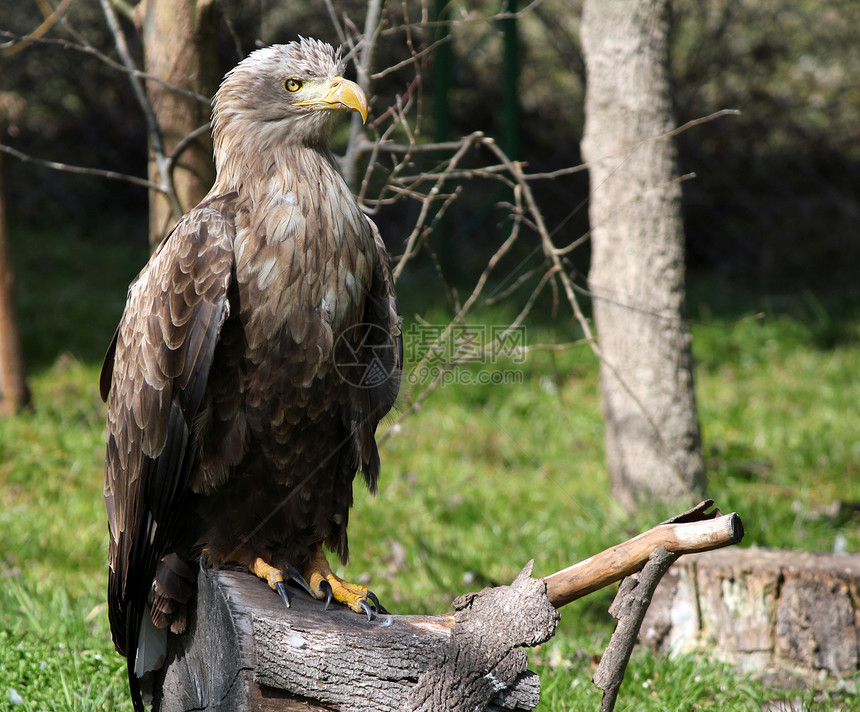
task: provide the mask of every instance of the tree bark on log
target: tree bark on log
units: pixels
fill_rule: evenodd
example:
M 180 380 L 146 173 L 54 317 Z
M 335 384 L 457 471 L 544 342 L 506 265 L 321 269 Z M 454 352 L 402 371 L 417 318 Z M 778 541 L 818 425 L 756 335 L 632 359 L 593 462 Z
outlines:
M 533 709 L 539 699 L 539 679 L 526 669 L 527 659 L 521 646 L 541 644 L 553 634 L 559 615 L 546 598 L 544 581 L 530 578 L 530 564 L 512 584 L 460 597 L 451 616 L 379 615 L 371 622 L 342 607 L 327 609 L 296 590 L 289 610 L 263 582 L 244 572 L 200 570 L 197 611 L 185 636 L 172 638 L 154 709 L 164 712 L 271 710 L 406 711 Z
M 654 598 L 643 626 L 643 641 L 657 651 L 672 654 L 706 651 L 710 655 L 747 671 L 785 679 L 799 675 L 807 679 L 824 674 L 836 677 L 855 676 L 860 670 L 860 555 L 816 553 L 810 552 L 752 548 L 741 550 L 711 552 L 683 558 L 669 571 Z

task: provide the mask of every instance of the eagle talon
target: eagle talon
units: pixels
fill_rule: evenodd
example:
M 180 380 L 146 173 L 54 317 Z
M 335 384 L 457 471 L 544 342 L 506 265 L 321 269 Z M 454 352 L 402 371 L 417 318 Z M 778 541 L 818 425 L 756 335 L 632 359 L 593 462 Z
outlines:
M 324 610 L 328 610 L 331 601 L 333 597 L 333 591 L 331 585 L 326 581 L 322 581 L 319 585 L 320 590 L 325 594 L 325 601 Z
M 277 581 L 274 586 L 275 590 L 281 598 L 288 610 L 291 606 L 290 598 L 286 586 L 283 581 Z
M 372 602 L 377 614 L 388 614 L 388 611 L 381 605 L 377 596 L 373 592 L 368 590 L 367 592 L 367 596 Z
M 295 583 L 309 594 L 313 599 L 314 594 L 310 586 L 295 567 L 289 567 L 283 570 L 283 575 Z
M 358 605 L 365 613 L 369 622 L 373 620 L 375 616 L 373 610 L 366 600 L 362 600 L 358 602 Z

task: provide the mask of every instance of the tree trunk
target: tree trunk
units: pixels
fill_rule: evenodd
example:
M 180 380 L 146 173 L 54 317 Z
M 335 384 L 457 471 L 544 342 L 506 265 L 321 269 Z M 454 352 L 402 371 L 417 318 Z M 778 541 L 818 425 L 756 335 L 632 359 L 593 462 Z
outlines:
M 214 0 L 144 0 L 137 10 L 144 50 L 144 62 L 146 72 L 178 87 L 209 97 L 214 94 L 220 78 L 214 17 L 216 6 Z M 176 93 L 163 84 L 149 80 L 147 84 L 147 94 L 161 132 L 164 152 L 169 155 L 181 140 L 209 121 L 211 110 L 204 102 Z M 173 182 L 179 204 L 184 212 L 195 206 L 206 195 L 214 180 L 214 169 L 210 131 L 205 131 L 188 145 L 179 159 L 173 173 Z M 174 213 L 168 200 L 163 194 L 152 192 L 150 200 L 150 245 L 155 247 L 180 216 Z M 161 179 L 155 157 L 150 150 L 149 178 L 160 183 Z
M 673 505 L 699 497 L 705 484 L 694 390 L 689 330 L 684 318 L 684 239 L 675 148 L 666 133 L 674 128 L 668 69 L 670 0 L 585 0 L 581 32 L 587 73 L 586 122 L 581 151 L 589 166 L 592 257 L 589 279 L 601 358 L 600 377 L 608 468 L 614 496 L 628 509 L 654 501 Z
M 13 292 L 14 276 L 8 253 L 7 240 L 7 229 L 5 209 L 5 197 L 2 174 L 2 153 L 0 153 L 0 416 L 12 415 L 30 404 L 30 397 L 21 350 L 19 331 L 14 307 Z M 0 138 L 3 132 L 2 106 L 0 106 Z

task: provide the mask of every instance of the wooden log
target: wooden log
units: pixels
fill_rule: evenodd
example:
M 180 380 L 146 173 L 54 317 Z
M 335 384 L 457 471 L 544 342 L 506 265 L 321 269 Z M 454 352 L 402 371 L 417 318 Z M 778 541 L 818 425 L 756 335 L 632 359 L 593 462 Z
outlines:
M 655 650 L 671 654 L 701 652 L 736 665 L 744 671 L 782 678 L 799 675 L 807 679 L 823 674 L 835 677 L 855 676 L 860 670 L 860 555 L 750 548 L 710 552 L 682 558 L 670 570 L 657 590 L 642 628 L 642 640 Z
M 528 670 L 525 648 L 545 641 L 554 633 L 560 605 L 641 569 L 660 546 L 675 555 L 738 543 L 744 531 L 737 516 L 704 512 L 712 503 L 706 502 L 677 518 L 581 563 L 543 579 L 531 578 L 531 561 L 512 584 L 463 595 L 453 602 L 453 613 L 436 616 L 407 615 L 403 616 L 380 615 L 372 622 L 340 606 L 327 611 L 296 589 L 290 610 L 263 582 L 244 571 L 200 571 L 196 611 L 183 637 L 170 636 L 166 664 L 154 682 L 156 711 L 170 712 L 254 710 L 274 711 L 319 710 L 346 712 L 369 709 L 414 712 L 463 712 L 477 710 L 531 710 L 539 703 L 539 678 Z
M 403 710 L 533 710 L 539 699 L 539 677 L 526 669 L 527 657 L 521 646 L 537 645 L 552 636 L 559 616 L 546 598 L 544 581 L 530 577 L 530 564 L 512 584 L 457 598 L 454 614 L 449 616 L 381 615 L 371 622 L 340 606 L 326 610 L 297 589 L 289 610 L 263 582 L 244 572 L 200 570 L 197 611 L 185 636 L 170 638 L 167 662 L 156 689 L 155 709 L 167 712 L 210 710 L 314 711 Z

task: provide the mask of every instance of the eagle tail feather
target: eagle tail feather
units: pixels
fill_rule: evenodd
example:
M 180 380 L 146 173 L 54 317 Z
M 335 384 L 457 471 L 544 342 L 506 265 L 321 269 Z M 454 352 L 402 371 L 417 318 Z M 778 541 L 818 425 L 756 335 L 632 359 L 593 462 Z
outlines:
M 148 673 L 158 669 L 162 666 L 165 660 L 167 648 L 167 628 L 159 628 L 153 623 L 150 609 L 148 605 L 141 620 L 134 666 L 134 673 L 136 677 L 141 678 Z

